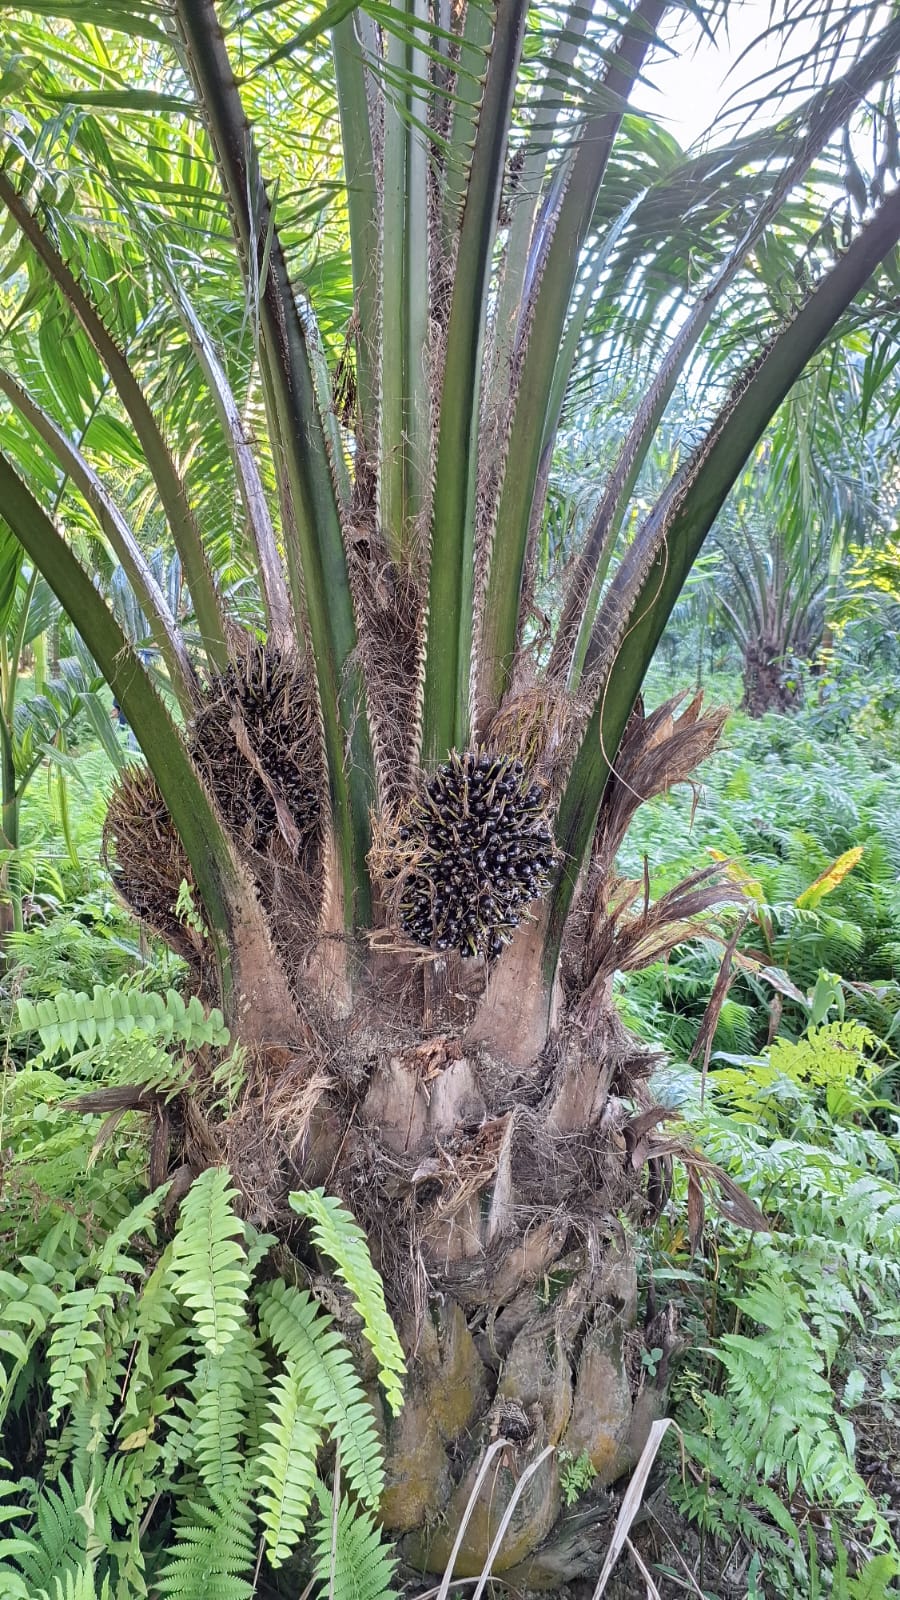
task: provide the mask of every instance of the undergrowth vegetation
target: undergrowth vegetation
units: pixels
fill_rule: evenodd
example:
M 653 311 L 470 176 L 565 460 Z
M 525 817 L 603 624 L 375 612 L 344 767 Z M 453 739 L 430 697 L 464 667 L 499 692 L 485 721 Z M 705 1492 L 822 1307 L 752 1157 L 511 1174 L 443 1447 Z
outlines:
M 161 955 L 111 900 L 97 865 L 102 803 L 74 806 L 81 856 L 47 863 L 26 932 L 10 937 L 2 1002 L 7 1049 L 0 1095 L 0 1184 L 0 1592 L 5 1600 L 131 1600 L 146 1595 L 228 1600 L 265 1592 L 265 1582 L 282 1569 L 296 1594 L 299 1573 L 321 1592 L 355 1600 L 379 1600 L 391 1588 L 392 1562 L 373 1520 L 384 1478 L 371 1386 L 381 1380 L 389 1411 L 402 1403 L 403 1358 L 361 1230 L 336 1201 L 318 1191 L 293 1196 L 299 1226 L 347 1290 L 323 1303 L 299 1259 L 272 1256 L 276 1241 L 238 1214 L 227 1170 L 211 1165 L 185 1190 L 180 1175 L 154 1182 L 154 1156 L 178 1097 L 198 1071 L 211 1073 L 224 1115 L 241 1088 L 246 1065 L 218 1013 L 179 993 L 178 963 Z M 332 1456 L 327 1479 L 321 1475 L 323 1444 Z M 45 816 L 43 842 L 52 839 L 52 816 Z
M 668 886 L 703 849 L 727 861 L 729 874 L 745 890 L 746 904 L 713 935 L 677 949 L 669 960 L 620 981 L 619 1002 L 629 1023 L 668 1057 L 653 1081 L 659 1097 L 682 1117 L 695 1143 L 749 1194 L 771 1220 L 771 1232 L 749 1234 L 726 1215 L 705 1216 L 697 1183 L 675 1170 L 675 1193 L 660 1222 L 649 1267 L 656 1290 L 678 1304 L 684 1349 L 671 1390 L 685 1458 L 673 1451 L 672 1502 L 699 1532 L 698 1572 L 705 1595 L 895 1596 L 900 1522 L 900 1146 L 896 1079 L 900 1000 L 900 862 L 895 821 L 900 767 L 881 742 L 847 741 L 838 752 L 816 741 L 812 713 L 792 718 L 732 719 L 723 746 L 702 770 L 695 793 L 678 791 L 640 811 L 623 853 L 631 873 L 648 859 L 653 894 Z M 704 1051 L 701 1027 L 736 919 L 742 923 L 713 1035 Z
M 866 1022 L 890 1046 L 900 1026 L 900 842 L 896 822 L 900 775 L 900 751 L 891 753 L 882 740 L 846 739 L 838 747 L 817 737 L 814 711 L 789 717 L 731 718 L 722 748 L 704 765 L 695 788 L 683 787 L 638 810 L 623 852 L 624 869 L 639 877 L 646 859 L 654 896 L 679 880 L 701 857 L 727 862 L 729 874 L 747 897 L 747 923 L 738 944 L 732 983 L 720 1013 L 714 1041 L 715 1050 L 749 1051 L 761 1048 L 775 1032 L 794 1038 L 809 1019 L 804 998 L 823 974 L 830 974 L 846 1014 Z M 722 960 L 722 938 L 700 939 L 678 950 L 674 958 L 623 979 L 619 995 L 627 1020 L 643 1035 L 682 1060 L 689 1056 Z

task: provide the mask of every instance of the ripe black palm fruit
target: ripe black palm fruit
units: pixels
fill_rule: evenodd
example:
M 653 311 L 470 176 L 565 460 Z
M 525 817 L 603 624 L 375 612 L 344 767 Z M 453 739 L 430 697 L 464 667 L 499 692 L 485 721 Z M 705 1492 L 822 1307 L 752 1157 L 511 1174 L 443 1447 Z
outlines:
M 544 790 L 527 776 L 522 763 L 510 756 L 478 751 L 452 755 L 426 783 L 401 832 L 401 850 L 412 863 L 401 889 L 399 908 L 400 927 L 418 944 L 439 950 L 456 949 L 465 957 L 480 955 L 494 960 L 511 938 L 528 905 L 547 888 L 555 854 Z

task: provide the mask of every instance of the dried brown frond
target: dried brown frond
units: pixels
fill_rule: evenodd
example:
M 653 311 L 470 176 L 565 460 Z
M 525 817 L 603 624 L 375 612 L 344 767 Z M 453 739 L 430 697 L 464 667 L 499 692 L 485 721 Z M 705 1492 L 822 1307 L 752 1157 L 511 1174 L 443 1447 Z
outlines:
M 336 1080 L 329 1068 L 325 1041 L 317 1041 L 315 1047 L 275 1053 L 270 1050 L 252 1065 L 240 1103 L 219 1129 L 224 1156 L 243 1198 L 248 1215 L 259 1225 L 293 1225 L 289 1193 L 302 1185 L 326 1182 L 339 1149 L 346 1117 L 337 1113 Z
M 753 1231 L 772 1232 L 776 1224 L 765 1215 L 751 1198 L 724 1169 L 682 1140 L 650 1133 L 642 1144 L 642 1154 L 646 1160 L 675 1159 L 683 1166 L 688 1174 L 691 1191 L 689 1220 L 692 1248 L 698 1248 L 701 1240 L 705 1212 L 704 1192 L 712 1198 L 719 1211 L 737 1226 Z
M 585 933 L 582 972 L 582 1006 L 590 1006 L 604 993 L 609 980 L 615 972 L 637 971 L 665 957 L 680 943 L 710 931 L 700 919 L 713 907 L 744 901 L 743 891 L 725 878 L 723 866 L 718 863 L 693 872 L 651 904 L 648 882 L 596 876 Z M 641 895 L 644 901 L 639 911 L 631 915 L 631 909 Z
M 749 918 L 750 910 L 749 905 L 734 929 L 726 946 L 718 974 L 689 1057 L 689 1061 L 702 1060 L 703 1081 L 701 1087 L 701 1102 L 714 1039 L 722 1009 L 734 978 L 734 957 L 737 945 Z
M 181 919 L 175 909 L 182 883 L 186 884 L 199 912 L 203 911 L 192 870 L 155 778 L 148 767 L 136 763 L 125 768 L 112 789 L 103 830 L 102 855 L 114 885 L 131 911 L 199 972 L 206 943 L 201 933 Z
M 729 712 L 727 707 L 716 707 L 704 712 L 702 691 L 694 695 L 680 716 L 676 714 L 686 695 L 682 691 L 648 714 L 640 701 L 636 704 L 616 756 L 601 806 L 593 848 L 593 862 L 603 871 L 610 871 L 629 824 L 641 804 L 688 780 L 698 765 L 713 752 L 721 736 Z

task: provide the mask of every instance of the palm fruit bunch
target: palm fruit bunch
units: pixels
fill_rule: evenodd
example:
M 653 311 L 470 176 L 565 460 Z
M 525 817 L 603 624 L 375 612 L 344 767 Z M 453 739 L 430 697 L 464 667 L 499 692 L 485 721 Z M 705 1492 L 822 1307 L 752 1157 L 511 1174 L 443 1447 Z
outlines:
M 301 855 L 319 834 L 321 800 L 321 759 L 316 707 L 302 663 L 273 647 L 253 644 L 242 650 L 213 682 L 191 728 L 190 749 L 206 775 L 229 826 L 244 844 L 265 853 L 274 838 L 288 836 L 294 854 Z
M 187 857 L 155 779 L 147 767 L 136 762 L 126 767 L 113 785 L 104 822 L 102 852 L 116 890 L 135 915 L 160 935 L 170 946 L 189 960 L 196 954 L 196 948 L 177 913 L 176 904 L 183 881 L 196 896 L 196 886 Z
M 457 949 L 463 957 L 497 958 L 522 919 L 528 906 L 546 890 L 555 858 L 545 790 L 529 778 L 522 763 L 510 756 L 481 751 L 453 753 L 426 783 L 400 827 L 398 857 L 409 863 L 400 881 L 398 915 L 401 927 L 418 944 L 441 951 Z

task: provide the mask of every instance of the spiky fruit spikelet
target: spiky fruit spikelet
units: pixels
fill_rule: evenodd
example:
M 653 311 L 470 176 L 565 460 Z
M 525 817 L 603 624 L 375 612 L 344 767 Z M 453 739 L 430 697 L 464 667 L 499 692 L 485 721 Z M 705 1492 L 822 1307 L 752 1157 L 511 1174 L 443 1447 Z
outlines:
M 547 888 L 555 856 L 545 791 L 528 777 L 522 763 L 507 755 L 476 751 L 452 755 L 425 784 L 403 819 L 395 855 L 386 875 L 398 880 L 397 914 L 402 929 L 418 944 L 440 950 L 456 949 L 465 957 L 481 955 L 489 960 L 497 958 L 530 905 Z
M 228 824 L 241 842 L 264 854 L 279 835 L 286 841 L 293 856 L 300 859 L 319 834 L 321 805 L 321 761 L 316 706 L 303 665 L 270 645 L 247 647 L 212 684 L 190 732 L 190 751 L 203 769 Z

